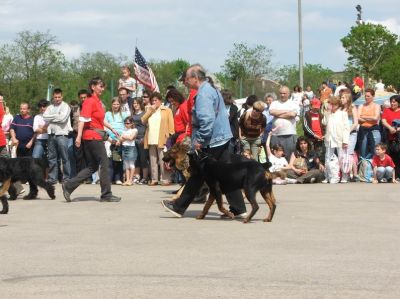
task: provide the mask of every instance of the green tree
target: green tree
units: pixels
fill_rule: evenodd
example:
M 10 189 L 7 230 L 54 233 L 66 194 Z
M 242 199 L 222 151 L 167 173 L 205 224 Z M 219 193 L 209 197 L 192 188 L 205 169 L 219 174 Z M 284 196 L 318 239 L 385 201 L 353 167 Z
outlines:
M 178 60 L 168 61 L 163 60 L 161 61 L 151 60 L 149 63 L 153 71 L 160 89 L 160 93 L 165 93 L 167 85 L 173 85 L 177 87 L 177 83 L 179 78 L 185 69 L 186 70 L 190 65 L 189 62 L 181 59 L 176 59 Z
M 342 44 L 349 56 L 348 59 L 348 66 L 357 69 L 366 75 L 366 85 L 368 85 L 369 79 L 378 65 L 383 61 L 385 57 L 390 55 L 395 47 L 398 36 L 390 32 L 384 25 L 377 24 L 366 23 L 351 27 L 349 34 L 341 39 Z
M 233 50 L 229 51 L 228 56 L 225 60 L 224 64 L 222 67 L 222 74 L 217 75 L 221 81 L 226 83 L 226 87 L 235 86 L 239 86 L 239 96 L 241 97 L 245 94 L 250 93 L 254 93 L 256 82 L 266 77 L 274 77 L 274 69 L 272 66 L 272 50 L 263 45 L 257 45 L 253 47 L 249 46 L 245 43 L 234 43 Z M 233 82 L 228 82 L 228 80 Z
M 315 92 L 320 86 L 323 81 L 330 79 L 333 73 L 331 69 L 324 67 L 320 64 L 308 64 L 306 63 L 303 69 L 304 83 L 305 87 L 306 86 L 310 85 Z M 280 83 L 283 85 L 287 85 L 291 90 L 295 85 L 299 85 L 299 70 L 297 65 L 286 65 L 279 69 L 278 72 L 280 79 Z
M 391 85 L 395 87 L 398 91 L 400 88 L 400 44 L 397 44 L 393 49 L 392 54 L 385 57 L 383 62 L 379 64 L 373 72 L 375 80 L 382 79 L 386 86 Z

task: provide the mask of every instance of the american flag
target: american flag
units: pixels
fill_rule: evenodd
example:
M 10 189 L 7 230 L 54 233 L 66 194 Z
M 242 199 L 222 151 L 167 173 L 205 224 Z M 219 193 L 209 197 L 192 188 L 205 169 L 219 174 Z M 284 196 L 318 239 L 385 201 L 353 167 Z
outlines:
M 144 58 L 136 47 L 135 50 L 135 57 L 134 68 L 135 78 L 152 92 L 159 92 L 159 88 L 155 77 L 151 69 L 147 64 L 145 58 Z

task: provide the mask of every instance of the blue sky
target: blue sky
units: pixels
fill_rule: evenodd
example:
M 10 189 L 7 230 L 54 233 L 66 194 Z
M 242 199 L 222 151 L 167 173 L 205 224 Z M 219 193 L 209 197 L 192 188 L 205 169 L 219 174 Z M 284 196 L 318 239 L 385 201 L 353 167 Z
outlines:
M 139 48 L 145 58 L 172 60 L 179 58 L 187 60 L 191 63 L 202 63 L 209 71 L 218 71 L 223 63 L 234 42 L 245 42 L 251 45 L 262 44 L 273 50 L 273 65 L 298 64 L 298 37 L 297 0 L 270 1 L 266 0 L 228 1 L 204 0 L 200 1 L 186 0 L 167 1 L 155 0 L 140 1 L 132 0 L 107 1 L 77 0 L 60 1 L 36 0 L 0 0 L 0 45 L 14 40 L 18 31 L 27 30 L 44 32 L 48 30 L 59 39 L 59 48 L 68 58 L 77 57 L 83 52 L 105 51 L 115 55 L 124 54 L 133 59 L 136 40 Z M 394 33 L 400 34 L 400 20 L 395 18 L 400 15 L 400 7 L 397 0 L 377 1 L 373 0 L 357 1 L 340 0 L 332 1 L 320 1 L 302 0 L 304 59 L 305 63 L 318 63 L 337 71 L 342 70 L 346 59 L 346 54 L 341 46 L 340 39 L 348 33 L 351 26 L 355 25 L 357 4 L 363 6 L 363 20 L 384 24 Z

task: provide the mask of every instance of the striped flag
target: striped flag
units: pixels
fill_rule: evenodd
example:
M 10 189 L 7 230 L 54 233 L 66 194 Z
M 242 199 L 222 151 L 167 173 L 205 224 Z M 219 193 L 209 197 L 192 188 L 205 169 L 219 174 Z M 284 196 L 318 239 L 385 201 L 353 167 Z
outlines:
M 148 66 L 146 61 L 139 51 L 136 46 L 135 51 L 135 57 L 134 68 L 135 78 L 147 88 L 151 91 L 154 92 L 159 92 L 159 88 L 155 77 L 150 67 Z

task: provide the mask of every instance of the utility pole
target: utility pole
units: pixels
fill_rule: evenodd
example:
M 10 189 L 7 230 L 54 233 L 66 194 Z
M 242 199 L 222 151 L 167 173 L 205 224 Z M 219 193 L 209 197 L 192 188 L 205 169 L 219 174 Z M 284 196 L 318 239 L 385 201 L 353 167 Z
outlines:
M 304 86 L 303 77 L 303 51 L 302 32 L 302 17 L 301 0 L 298 0 L 298 18 L 299 38 L 299 82 L 300 86 L 302 89 L 302 91 Z

